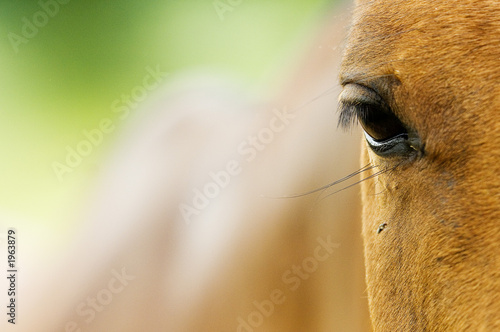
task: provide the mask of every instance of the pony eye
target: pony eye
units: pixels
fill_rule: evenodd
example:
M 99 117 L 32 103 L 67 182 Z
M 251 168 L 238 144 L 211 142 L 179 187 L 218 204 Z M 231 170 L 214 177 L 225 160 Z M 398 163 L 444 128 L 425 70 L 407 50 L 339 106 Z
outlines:
M 346 128 L 358 121 L 361 125 L 364 131 L 366 140 L 370 148 L 378 155 L 384 157 L 389 157 L 406 156 L 416 151 L 420 141 L 418 137 L 414 134 L 412 139 L 409 139 L 409 132 L 406 127 L 402 122 L 390 109 L 380 96 L 372 89 L 356 84 L 347 84 L 344 89 L 339 99 L 340 112 L 339 125 Z
M 358 113 L 358 120 L 366 134 L 370 136 L 375 142 L 382 142 L 401 135 L 407 134 L 407 130 L 401 122 L 395 115 L 380 108 L 369 105 L 358 105 L 359 108 Z

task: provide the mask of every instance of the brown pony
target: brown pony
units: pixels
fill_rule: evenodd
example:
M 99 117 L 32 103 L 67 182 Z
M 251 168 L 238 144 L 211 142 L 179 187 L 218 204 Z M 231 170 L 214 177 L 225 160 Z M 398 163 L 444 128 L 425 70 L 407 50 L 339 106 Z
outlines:
M 367 165 L 362 189 L 366 274 L 372 323 L 375 331 L 491 331 L 500 329 L 500 127 L 500 0 L 433 1 L 423 0 L 358 1 L 341 71 L 342 94 L 340 98 L 341 124 L 347 126 L 357 118 L 365 131 L 366 142 L 362 156 L 362 164 Z

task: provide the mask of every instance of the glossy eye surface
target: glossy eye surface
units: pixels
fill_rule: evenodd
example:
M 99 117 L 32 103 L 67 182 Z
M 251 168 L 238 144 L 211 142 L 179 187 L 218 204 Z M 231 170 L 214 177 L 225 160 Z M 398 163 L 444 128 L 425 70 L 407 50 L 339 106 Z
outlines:
M 364 131 L 374 140 L 378 142 L 382 142 L 399 135 L 407 134 L 406 129 L 399 119 L 393 114 L 379 107 L 371 105 L 359 105 L 361 110 L 358 114 L 358 119 Z
M 346 84 L 341 94 L 339 100 L 340 115 L 339 122 L 339 126 L 346 128 L 358 121 L 361 125 L 364 131 L 367 142 L 371 149 L 380 156 L 385 157 L 389 157 L 406 156 L 417 151 L 420 141 L 415 134 L 411 139 L 408 129 L 396 115 L 391 110 L 385 101 L 373 90 L 364 86 L 356 84 Z

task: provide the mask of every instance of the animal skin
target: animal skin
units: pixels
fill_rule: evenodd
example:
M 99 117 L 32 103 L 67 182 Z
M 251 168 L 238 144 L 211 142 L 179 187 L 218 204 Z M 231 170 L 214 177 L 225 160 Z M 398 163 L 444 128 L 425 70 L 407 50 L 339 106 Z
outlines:
M 369 305 L 374 331 L 500 331 L 500 148 L 500 0 L 429 1 L 416 0 L 374 1 L 357 1 L 353 22 L 342 63 L 341 74 L 344 126 L 356 115 L 371 134 L 381 135 L 387 119 L 382 119 L 380 114 L 388 112 L 400 120 L 408 135 L 401 151 L 382 155 L 364 142 L 361 165 L 375 166 L 364 171 L 364 177 L 373 177 L 362 182 L 363 232 Z

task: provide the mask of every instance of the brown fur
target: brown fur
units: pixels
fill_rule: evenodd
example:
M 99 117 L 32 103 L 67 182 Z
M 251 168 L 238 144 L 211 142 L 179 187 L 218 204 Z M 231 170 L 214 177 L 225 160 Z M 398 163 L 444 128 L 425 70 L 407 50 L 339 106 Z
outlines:
M 417 131 L 425 145 L 424 154 L 413 160 L 393 160 L 381 158 L 365 147 L 361 163 L 378 165 L 370 174 L 385 169 L 396 168 L 363 183 L 363 230 L 370 311 L 375 331 L 491 331 L 500 329 L 500 176 L 500 70 L 500 1 L 448 1 L 399 0 L 395 1 L 358 1 L 349 42 L 344 56 L 341 76 L 343 81 L 350 81 L 368 85 L 381 92 L 400 119 Z M 387 224 L 382 233 L 376 231 L 383 222 Z M 381 83 L 380 77 L 390 78 Z

